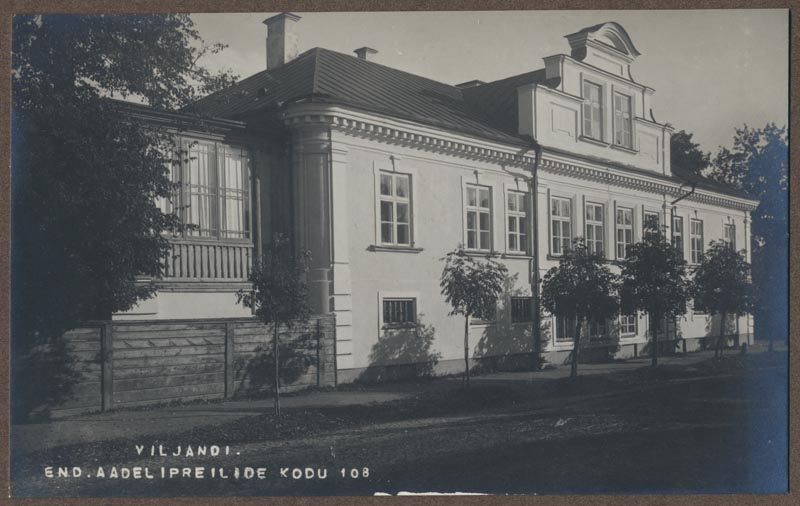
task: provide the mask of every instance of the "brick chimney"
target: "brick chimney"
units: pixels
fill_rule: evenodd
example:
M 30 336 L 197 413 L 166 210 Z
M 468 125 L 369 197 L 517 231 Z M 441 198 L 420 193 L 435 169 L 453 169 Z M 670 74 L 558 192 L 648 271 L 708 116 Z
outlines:
M 272 70 L 281 66 L 295 58 L 298 53 L 298 40 L 295 28 L 296 23 L 302 18 L 289 12 L 284 12 L 262 21 L 267 27 L 266 50 L 266 64 L 267 70 Z
M 364 46 L 353 51 L 357 56 L 360 59 L 369 61 L 372 60 L 373 56 L 379 52 L 372 48 Z

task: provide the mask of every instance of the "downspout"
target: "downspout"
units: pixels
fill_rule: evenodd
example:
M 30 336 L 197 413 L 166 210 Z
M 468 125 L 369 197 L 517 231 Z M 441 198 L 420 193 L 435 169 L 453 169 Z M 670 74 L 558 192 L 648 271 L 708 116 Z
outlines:
M 692 183 L 691 190 L 671 202 L 670 207 L 670 215 L 671 219 L 670 221 L 671 239 L 670 243 L 674 243 L 674 232 L 675 214 L 676 208 L 675 204 L 688 197 L 695 193 L 696 187 L 696 183 Z M 668 338 L 668 327 L 667 320 L 665 315 L 665 329 Z M 677 338 L 677 321 L 675 321 L 675 334 Z M 685 230 L 682 230 L 682 239 L 686 237 Z M 682 184 L 680 188 L 684 187 Z M 684 342 L 684 349 L 685 347 L 685 340 Z M 685 247 L 683 246 L 685 252 Z
M 539 299 L 539 257 L 538 224 L 538 174 L 542 151 L 541 147 L 532 137 L 528 136 L 531 145 L 522 154 L 532 149 L 535 153 L 534 163 L 531 169 L 531 176 L 528 180 L 528 190 L 531 207 L 529 231 L 531 257 L 531 277 L 530 281 L 531 287 L 532 321 L 532 334 L 534 342 L 534 351 L 538 359 L 541 348 L 541 337 Z
M 687 193 L 672 201 L 670 205 L 671 205 L 670 213 L 671 217 L 670 228 L 672 233 L 674 239 L 674 226 L 675 208 L 676 210 L 675 204 L 688 197 L 695 193 L 696 187 L 696 183 L 692 183 L 691 190 Z M 681 189 L 683 186 L 681 184 Z

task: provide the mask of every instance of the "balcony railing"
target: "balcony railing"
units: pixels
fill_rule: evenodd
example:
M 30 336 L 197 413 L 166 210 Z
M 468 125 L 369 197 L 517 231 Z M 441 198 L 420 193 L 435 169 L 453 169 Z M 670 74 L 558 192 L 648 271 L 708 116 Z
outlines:
M 165 266 L 164 277 L 172 280 L 231 281 L 247 281 L 252 265 L 253 245 L 249 243 L 228 243 L 216 241 L 190 240 L 176 240 L 172 239 L 170 252 L 165 260 Z

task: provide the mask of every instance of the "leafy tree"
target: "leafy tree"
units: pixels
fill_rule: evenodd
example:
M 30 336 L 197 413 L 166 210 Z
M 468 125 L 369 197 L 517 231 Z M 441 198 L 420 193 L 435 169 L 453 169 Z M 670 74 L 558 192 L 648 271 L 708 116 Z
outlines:
M 543 278 L 541 302 L 544 309 L 560 318 L 576 321 L 576 325 L 573 348 L 571 356 L 571 378 L 577 377 L 579 354 L 581 346 L 581 329 L 592 321 L 604 321 L 614 316 L 619 311 L 619 302 L 617 296 L 617 276 L 604 265 L 604 258 L 598 253 L 590 252 L 582 238 L 576 238 L 573 242 L 572 248 L 565 251 L 557 266 L 550 269 Z
M 274 404 L 276 416 L 280 416 L 280 400 L 279 395 L 280 377 L 279 329 L 282 324 L 291 327 L 295 321 L 306 319 L 310 313 L 307 287 L 305 281 L 310 256 L 308 252 L 304 252 L 298 257 L 294 257 L 289 240 L 280 234 L 276 234 L 263 252 L 262 257 L 255 262 L 249 278 L 253 286 L 252 291 L 240 290 L 237 294 L 237 301 L 247 307 L 253 309 L 257 318 L 273 329 L 274 391 Z
M 441 293 L 452 308 L 449 315 L 459 314 L 465 316 L 464 339 L 465 379 L 468 388 L 470 379 L 469 356 L 469 322 L 472 317 L 485 320 L 494 319 L 497 300 L 503 290 L 503 282 L 508 272 L 506 266 L 494 260 L 493 255 L 487 255 L 486 260 L 478 260 L 464 251 L 463 247 L 459 247 L 448 253 L 444 259 L 445 264 L 440 281 Z
M 89 319 L 107 319 L 114 312 L 127 310 L 154 293 L 154 284 L 140 281 L 142 276 L 158 280 L 168 245 L 165 235 L 181 231 L 183 226 L 174 214 L 166 214 L 154 203 L 159 199 L 168 199 L 173 189 L 168 174 L 171 140 L 166 131 L 151 128 L 132 117 L 123 117 L 109 96 L 133 97 L 159 108 L 183 107 L 198 96 L 231 82 L 229 74 L 213 74 L 196 63 L 206 53 L 219 51 L 221 46 L 205 46 L 187 14 L 157 15 L 15 15 L 12 22 L 12 288 L 12 364 L 41 345 L 56 345 L 63 332 Z M 13 379 L 15 401 L 23 401 L 33 396 L 29 386 L 63 387 L 68 378 L 53 368 L 48 378 Z
M 693 134 L 682 130 L 671 135 L 670 153 L 671 155 L 671 163 L 673 167 L 686 173 L 701 176 L 704 170 L 707 169 L 710 163 L 710 154 L 701 150 L 700 145 L 692 141 Z
M 759 206 L 751 213 L 752 219 L 751 261 L 755 301 L 754 306 L 756 334 L 768 336 L 771 351 L 773 339 L 779 336 L 788 339 L 788 222 L 788 150 L 786 129 L 771 123 L 760 129 L 755 129 L 745 126 L 736 129 L 733 148 L 721 148 L 715 158 L 710 177 L 745 191 L 751 196 L 759 200 Z
M 686 263 L 680 251 L 671 244 L 661 232 L 648 231 L 641 242 L 631 245 L 628 249 L 626 258 L 620 261 L 621 271 L 620 291 L 622 310 L 628 313 L 642 311 L 648 314 L 650 331 L 652 338 L 652 366 L 658 366 L 658 325 L 665 318 L 671 319 L 686 313 L 687 300 L 689 296 L 689 285 L 686 275 Z
M 721 315 L 720 331 L 714 356 L 721 356 L 725 337 L 725 326 L 728 316 L 746 314 L 751 310 L 752 298 L 752 285 L 750 281 L 750 265 L 745 261 L 744 252 L 737 252 L 728 243 L 720 241 L 712 241 L 709 248 L 705 253 L 700 264 L 694 274 L 691 292 L 695 307 L 712 315 Z

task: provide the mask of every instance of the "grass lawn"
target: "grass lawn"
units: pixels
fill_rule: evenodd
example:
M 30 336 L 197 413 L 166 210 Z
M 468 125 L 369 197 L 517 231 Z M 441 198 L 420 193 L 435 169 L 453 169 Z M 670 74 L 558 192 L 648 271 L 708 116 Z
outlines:
M 665 366 L 569 380 L 526 383 L 475 381 L 468 391 L 456 380 L 425 380 L 372 387 L 408 393 L 406 398 L 381 404 L 289 410 L 279 420 L 269 413 L 246 416 L 225 423 L 133 439 L 121 435 L 98 443 L 62 446 L 13 458 L 11 487 L 15 495 L 268 495 L 371 494 L 375 492 L 422 491 L 511 493 L 625 492 L 781 492 L 787 486 L 787 353 L 743 355 L 734 355 L 689 366 Z M 145 466 L 155 470 L 166 467 L 266 468 L 266 479 L 185 478 L 128 480 L 88 478 L 98 468 Z M 207 444 L 230 445 L 233 454 L 226 457 L 138 457 L 133 446 L 160 443 L 170 446 Z M 82 478 L 44 478 L 43 466 L 81 466 Z M 280 469 L 326 469 L 326 479 L 282 477 Z

